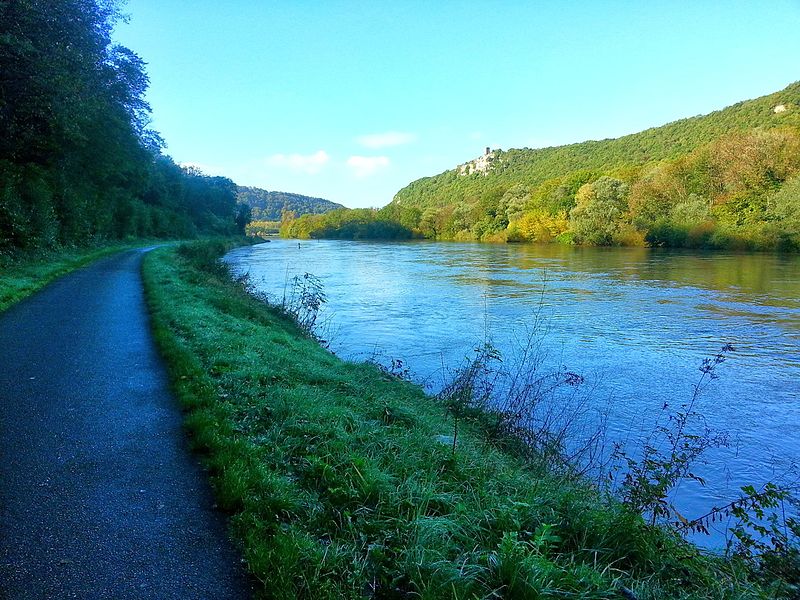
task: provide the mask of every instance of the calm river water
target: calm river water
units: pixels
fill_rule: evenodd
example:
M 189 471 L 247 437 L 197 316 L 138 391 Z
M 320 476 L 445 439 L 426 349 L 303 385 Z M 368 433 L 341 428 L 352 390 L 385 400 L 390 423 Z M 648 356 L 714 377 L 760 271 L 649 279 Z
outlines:
M 466 244 L 426 242 L 397 243 L 277 240 L 235 250 L 225 257 L 238 273 L 248 272 L 256 285 L 279 301 L 291 277 L 311 273 L 322 281 L 328 300 L 323 312 L 332 349 L 345 359 L 403 360 L 417 379 L 436 392 L 448 369 L 456 368 L 489 333 L 493 344 L 507 356 L 538 318 L 544 326 L 545 368 L 563 366 L 584 376 L 594 404 L 607 414 L 610 440 L 627 440 L 630 445 L 656 422 L 665 402 L 675 407 L 689 400 L 703 359 L 716 353 L 724 343 L 736 348 L 717 369 L 718 378 L 705 389 L 697 405 L 712 426 L 729 434 L 730 447 L 712 451 L 695 471 L 708 479 L 708 486 L 683 484 L 674 500 L 690 518 L 729 498 L 745 482 L 757 485 L 781 475 L 791 461 L 800 458 L 800 257 L 754 254 L 680 252 L 637 248 L 575 248 L 559 246 Z

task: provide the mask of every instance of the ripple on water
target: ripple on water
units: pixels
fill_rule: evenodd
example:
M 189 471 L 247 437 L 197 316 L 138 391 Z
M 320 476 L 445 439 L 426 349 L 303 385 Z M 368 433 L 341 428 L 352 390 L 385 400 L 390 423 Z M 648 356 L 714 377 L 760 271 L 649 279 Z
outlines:
M 702 360 L 729 342 L 737 349 L 718 369 L 719 378 L 706 388 L 697 404 L 714 427 L 729 431 L 737 446 L 710 454 L 703 470 L 709 483 L 705 488 L 681 487 L 676 501 L 686 516 L 700 514 L 745 483 L 760 483 L 774 476 L 773 457 L 800 459 L 800 258 L 737 254 L 695 255 L 689 252 L 615 248 L 609 249 L 415 242 L 389 243 L 318 241 L 301 243 L 276 239 L 273 243 L 234 250 L 225 258 L 237 272 L 248 272 L 259 288 L 279 298 L 291 277 L 308 271 L 321 278 L 330 302 L 324 307 L 334 329 L 333 348 L 343 357 L 369 357 L 377 352 L 403 360 L 419 380 L 440 386 L 444 370 L 458 366 L 489 330 L 493 343 L 509 358 L 517 339 L 539 323 L 546 369 L 564 365 L 585 375 L 597 406 L 609 404 L 609 430 L 622 440 L 650 431 L 664 403 L 676 407 L 690 399 Z

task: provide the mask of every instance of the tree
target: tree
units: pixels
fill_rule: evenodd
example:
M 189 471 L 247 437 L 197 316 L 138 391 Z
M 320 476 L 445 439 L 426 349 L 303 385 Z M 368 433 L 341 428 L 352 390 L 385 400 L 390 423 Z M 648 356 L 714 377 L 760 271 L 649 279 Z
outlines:
M 601 245 L 611 245 L 614 240 L 614 235 L 618 232 L 624 214 L 627 210 L 627 199 L 629 186 L 620 180 L 604 176 L 592 183 L 585 184 L 579 189 L 576 195 L 576 205 L 570 212 L 571 228 L 575 235 L 576 242 L 584 244 Z
M 522 215 L 524 209 L 531 199 L 531 193 L 529 187 L 518 183 L 507 190 L 500 200 L 499 207 L 499 213 L 502 213 L 505 218 L 506 223 L 519 219 Z
M 778 231 L 778 246 L 784 250 L 800 249 L 800 175 L 790 180 L 774 195 L 770 198 L 768 212 L 770 218 L 774 221 Z
M 148 83 L 144 62 L 131 50 L 111 44 L 111 31 L 118 14 L 118 0 L 0 0 L 0 227 L 0 253 L 65 244 L 85 244 L 97 240 L 138 236 L 185 236 L 200 231 L 231 234 L 236 228 L 235 185 L 229 180 L 183 171 L 161 152 L 162 143 L 157 133 L 149 129 L 150 109 L 144 98 Z M 246 217 L 241 213 L 238 228 Z
M 439 211 L 432 207 L 427 209 L 421 214 L 419 222 L 419 228 L 423 235 L 428 238 L 436 239 L 440 231 Z

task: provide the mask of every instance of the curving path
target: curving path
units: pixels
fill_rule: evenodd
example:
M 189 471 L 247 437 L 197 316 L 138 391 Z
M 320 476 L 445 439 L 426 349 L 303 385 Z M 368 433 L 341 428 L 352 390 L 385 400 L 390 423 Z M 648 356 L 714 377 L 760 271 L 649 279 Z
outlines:
M 218 599 L 250 597 L 251 585 L 239 557 L 228 540 L 224 517 L 215 511 L 207 480 L 186 446 L 177 405 L 169 391 L 167 377 L 151 338 L 140 276 L 143 249 L 115 255 L 59 279 L 34 296 L 0 314 L 0 598 L 161 599 Z

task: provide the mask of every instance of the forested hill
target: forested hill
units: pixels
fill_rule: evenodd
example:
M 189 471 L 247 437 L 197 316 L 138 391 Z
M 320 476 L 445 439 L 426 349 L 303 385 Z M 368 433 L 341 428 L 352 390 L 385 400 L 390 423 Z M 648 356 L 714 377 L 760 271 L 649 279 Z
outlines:
M 237 191 L 238 202 L 250 207 L 253 221 L 279 221 L 284 212 L 293 212 L 297 216 L 308 214 L 320 214 L 344 207 L 341 205 L 321 198 L 311 197 L 293 193 L 269 191 L 254 187 L 238 186 Z
M 744 102 L 704 116 L 692 117 L 624 137 L 541 149 L 494 150 L 477 159 L 436 176 L 416 180 L 398 192 L 382 214 L 430 238 L 505 241 L 545 241 L 556 239 L 573 243 L 772 248 L 800 246 L 800 179 L 800 81 L 779 92 Z
M 512 149 L 505 151 L 495 150 L 486 176 L 479 172 L 466 176 L 461 175 L 460 166 L 436 176 L 423 178 L 413 182 L 398 192 L 393 199 L 394 204 L 424 208 L 449 204 L 509 183 L 534 185 L 581 170 L 608 171 L 686 155 L 698 147 L 731 132 L 760 128 L 800 127 L 800 82 L 796 82 L 779 92 L 752 100 L 747 100 L 707 115 L 688 118 L 619 138 L 585 142 L 541 149 Z M 775 107 L 782 106 L 788 110 L 775 112 Z
M 158 134 L 149 128 L 150 109 L 144 98 L 149 81 L 143 61 L 131 50 L 112 43 L 111 31 L 120 14 L 120 2 L 114 0 L 0 1 L 0 261 L 21 252 L 138 237 L 185 237 L 204 233 L 227 234 L 243 230 L 248 216 L 236 206 L 236 185 L 230 180 L 183 169 L 162 153 L 163 144 Z

